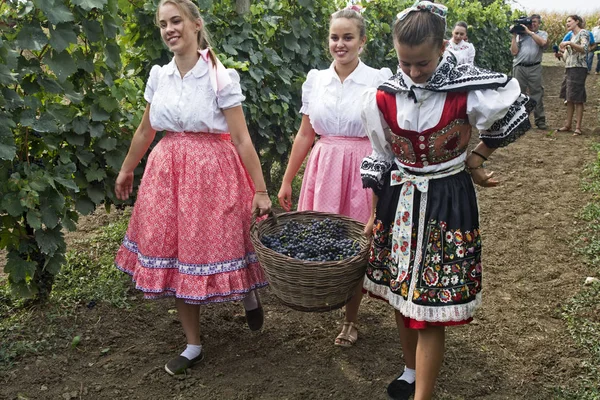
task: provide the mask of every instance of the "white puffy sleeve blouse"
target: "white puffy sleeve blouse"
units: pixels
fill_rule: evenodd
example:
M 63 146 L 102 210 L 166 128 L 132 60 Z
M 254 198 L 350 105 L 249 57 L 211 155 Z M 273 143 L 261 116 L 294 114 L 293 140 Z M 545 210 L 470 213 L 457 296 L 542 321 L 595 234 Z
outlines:
M 144 97 L 150 104 L 150 121 L 152 128 L 158 131 L 225 133 L 229 131 L 225 118 L 221 110 L 241 105 L 245 98 L 241 91 L 239 74 L 234 70 L 227 68 L 227 72 L 232 82 L 216 93 L 211 84 L 208 69 L 208 64 L 201 56 L 196 65 L 182 79 L 179 73 L 174 60 L 164 66 L 154 66 L 151 70 L 145 91 Z
M 321 136 L 335 136 L 362 137 L 366 136 L 361 117 L 361 104 L 360 99 L 367 88 L 375 88 L 393 75 L 389 68 L 383 68 L 379 70 L 370 67 L 360 61 L 358 66 L 342 83 L 334 69 L 334 65 L 325 70 L 312 70 L 308 73 L 307 78 L 302 87 L 302 104 L 301 113 L 309 116 L 311 124 L 315 132 Z

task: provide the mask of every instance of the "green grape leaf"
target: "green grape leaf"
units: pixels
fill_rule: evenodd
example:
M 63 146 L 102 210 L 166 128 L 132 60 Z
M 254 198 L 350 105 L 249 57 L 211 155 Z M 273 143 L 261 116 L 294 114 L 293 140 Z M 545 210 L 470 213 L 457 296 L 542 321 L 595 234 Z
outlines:
M 87 189 L 87 193 L 89 197 L 96 205 L 101 203 L 105 198 L 105 191 L 103 187 L 99 186 L 94 186 L 90 185 Z
M 0 204 L 3 209 L 10 215 L 14 217 L 19 217 L 25 210 L 20 201 L 18 193 L 13 192 L 3 195 L 2 200 Z
M 27 224 L 31 227 L 35 229 L 40 229 L 42 226 L 41 215 L 39 211 L 35 210 L 31 210 L 27 212 L 26 218 Z
M 88 215 L 92 213 L 95 209 L 95 204 L 90 200 L 86 198 L 79 198 L 76 202 L 75 207 L 78 212 L 83 215 Z
M 59 218 L 57 212 L 57 210 L 52 207 L 48 204 L 44 202 L 42 203 L 40 208 L 41 212 L 41 220 L 48 228 L 52 229 L 57 226 L 59 222 Z
M 34 276 L 36 269 L 36 263 L 31 261 L 27 261 L 21 258 L 15 251 L 11 251 L 8 255 L 6 265 L 4 269 L 5 273 L 9 274 L 12 282 L 24 282 Z
M 103 9 L 106 4 L 107 4 L 108 0 L 71 0 L 71 3 L 78 6 L 87 11 L 89 11 L 95 8 Z
M 74 17 L 70 10 L 66 7 L 62 1 L 52 1 L 44 0 L 42 1 L 35 1 L 36 4 L 46 15 L 51 24 L 56 25 L 62 23 L 73 21 Z
M 60 82 L 64 82 L 67 78 L 77 71 L 77 67 L 71 55 L 67 51 L 57 52 L 53 51 L 51 56 L 49 59 L 45 59 L 46 63 L 51 70 L 55 73 L 57 77 Z
M 50 26 L 49 30 L 50 34 L 50 38 L 49 42 L 53 49 L 58 52 L 61 52 L 68 48 L 70 44 L 74 44 L 77 43 L 77 35 L 73 29 L 73 25 L 69 23 L 61 23 L 55 26 L 57 27 Z
M 0 136 L 0 160 L 10 160 L 14 158 L 16 154 L 16 146 L 13 138 L 5 136 Z
M 20 49 L 37 51 L 42 50 L 44 46 L 48 43 L 48 39 L 46 35 L 43 31 L 40 25 L 33 25 L 30 23 L 26 23 L 18 33 L 16 39 L 16 44 Z
M 64 238 L 59 225 L 53 229 L 40 229 L 36 230 L 34 236 L 37 244 L 41 252 L 44 254 L 52 256 L 64 243 Z

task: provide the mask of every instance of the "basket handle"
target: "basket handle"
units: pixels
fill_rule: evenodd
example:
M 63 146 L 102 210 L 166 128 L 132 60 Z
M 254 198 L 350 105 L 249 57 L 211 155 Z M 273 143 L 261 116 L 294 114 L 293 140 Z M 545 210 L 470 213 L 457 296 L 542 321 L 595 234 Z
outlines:
M 258 208 L 253 211 L 252 216 L 251 225 L 251 229 L 255 226 L 257 221 L 256 220 L 259 216 L 259 210 Z M 270 216 L 272 219 L 271 218 L 271 223 L 275 225 L 278 223 L 277 216 L 272 210 L 269 210 L 267 220 Z

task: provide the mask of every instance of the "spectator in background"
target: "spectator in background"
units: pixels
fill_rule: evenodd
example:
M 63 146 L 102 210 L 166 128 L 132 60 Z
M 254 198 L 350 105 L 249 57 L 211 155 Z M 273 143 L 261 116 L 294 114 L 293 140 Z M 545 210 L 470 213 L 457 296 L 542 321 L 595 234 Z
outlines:
M 600 38 L 600 27 L 594 27 L 598 30 L 596 37 L 593 32 L 594 31 L 588 31 L 589 35 L 589 45 L 588 50 L 586 54 L 587 72 L 590 73 L 592 68 L 594 53 L 595 48 L 596 50 L 597 44 L 594 37 Z M 573 35 L 573 31 L 569 31 L 565 36 L 561 42 L 566 42 L 570 41 Z M 561 59 L 560 55 L 558 58 Z
M 463 21 L 458 21 L 455 25 L 452 32 L 452 38 L 447 43 L 447 49 L 454 54 L 457 59 L 457 64 L 469 64 L 473 65 L 476 52 L 472 43 L 467 42 L 467 33 L 468 27 L 467 23 Z
M 544 48 L 547 46 L 548 33 L 539 29 L 541 18 L 537 13 L 530 16 L 532 23 L 530 27 L 524 25 L 525 32 L 518 34 L 513 32 L 510 50 L 513 57 L 513 75 L 519 83 L 522 93 L 528 92 L 529 95 L 537 104 L 534 110 L 535 123 L 538 128 L 544 130 L 548 129 L 544 111 L 543 102 L 544 88 L 542 84 L 542 68 L 541 64 Z
M 577 15 L 570 15 L 566 21 L 566 28 L 573 33 L 571 37 L 568 41 L 561 42 L 559 46 L 559 54 L 564 60 L 566 65 L 565 76 L 561 88 L 559 97 L 567 101 L 567 114 L 564 126 L 557 130 L 560 132 L 570 132 L 573 117 L 575 113 L 576 126 L 573 135 L 580 135 L 582 132 L 583 105 L 586 101 L 585 81 L 587 76 L 587 69 L 586 56 L 589 46 L 589 32 L 582 28 L 584 23 L 582 18 Z
M 593 49 L 589 50 L 588 53 L 587 60 L 588 72 L 591 72 L 593 66 L 594 54 L 597 54 L 597 62 L 595 72 L 596 75 L 600 74 L 600 52 L 598 47 L 598 43 L 594 40 L 600 40 L 600 17 L 597 21 L 596 26 L 593 27 L 590 32 L 590 40 L 591 48 L 593 45 Z

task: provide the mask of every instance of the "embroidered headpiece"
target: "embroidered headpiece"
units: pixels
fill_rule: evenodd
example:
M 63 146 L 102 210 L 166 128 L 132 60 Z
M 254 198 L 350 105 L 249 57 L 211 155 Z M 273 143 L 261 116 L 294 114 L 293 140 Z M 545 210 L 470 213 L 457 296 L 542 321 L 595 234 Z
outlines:
M 424 10 L 428 11 L 446 21 L 447 7 L 441 4 L 433 3 L 429 1 L 417 1 L 410 7 L 404 10 L 397 14 L 398 20 L 403 20 L 412 12 Z

